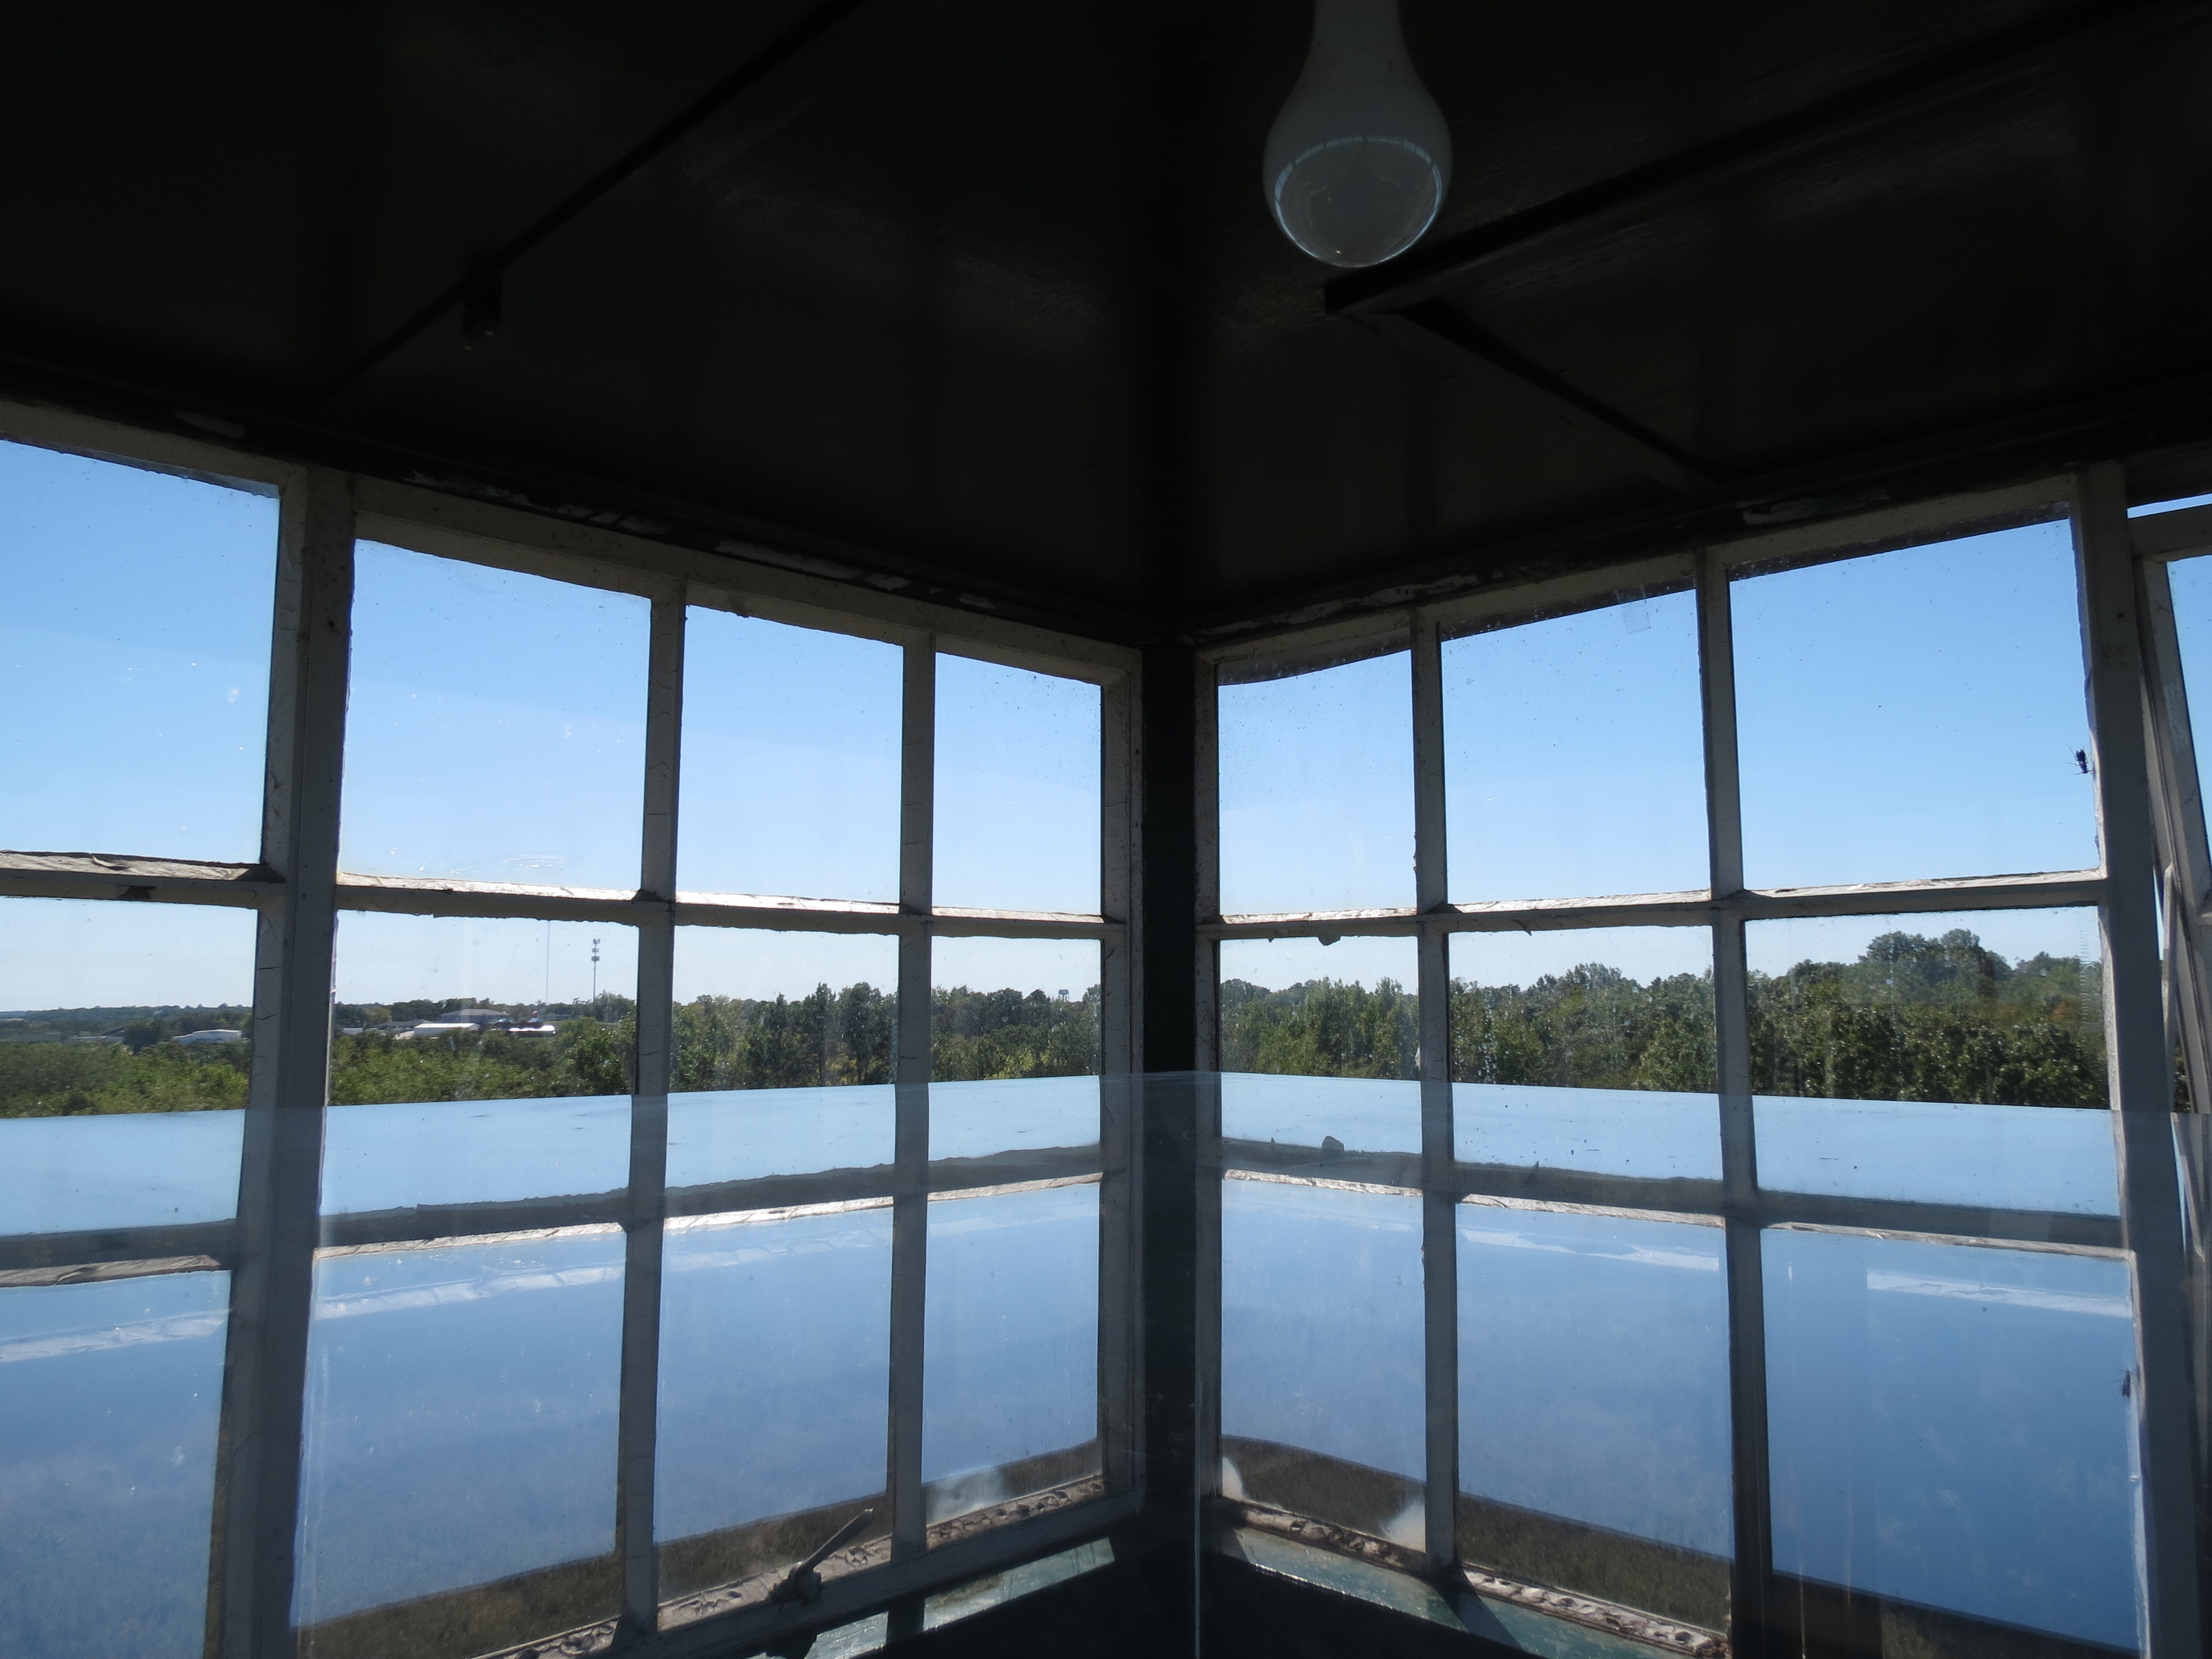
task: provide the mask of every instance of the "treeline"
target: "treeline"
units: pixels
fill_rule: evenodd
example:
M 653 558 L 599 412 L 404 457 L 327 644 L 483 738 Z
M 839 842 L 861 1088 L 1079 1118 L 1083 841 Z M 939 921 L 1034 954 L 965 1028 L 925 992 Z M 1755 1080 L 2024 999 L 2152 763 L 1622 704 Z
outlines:
M 635 1078 L 635 1007 L 626 998 L 544 1009 L 468 998 L 336 1007 L 329 1096 L 335 1104 L 562 1097 L 629 1092 Z M 163 1041 L 181 1030 L 247 1026 L 248 1011 L 65 1011 L 0 1028 L 15 1037 L 0 1036 L 0 1117 L 211 1109 L 244 1105 L 252 1044 L 245 1042 L 185 1047 Z M 862 983 L 770 1000 L 706 996 L 675 1007 L 672 1085 L 680 1091 L 893 1082 L 896 1052 L 896 998 Z M 933 992 L 932 1077 L 941 1081 L 1088 1074 L 1099 1068 L 1098 988 L 1075 998 L 958 987 Z M 513 1034 L 499 1030 L 409 1035 L 369 1028 L 403 1021 L 433 1020 L 463 1008 L 494 1008 L 514 1018 L 543 1018 L 556 1026 L 552 1034 Z M 118 1012 L 143 1017 L 114 1042 L 65 1042 L 64 1036 L 115 1030 Z
M 824 983 L 806 997 L 769 1000 L 708 996 L 675 1010 L 674 1085 L 686 1091 L 894 1082 L 897 1048 L 896 998 L 860 982 L 838 992 Z M 962 987 L 935 988 L 932 994 L 932 1079 L 947 1081 L 1090 1074 L 1099 1069 L 1098 988 L 1074 999 L 1006 988 L 981 992 Z
M 2012 964 L 1960 928 L 1933 939 L 1899 932 L 1878 937 L 1854 963 L 1802 962 L 1782 975 L 1752 975 L 1748 1009 L 1754 1093 L 1784 1096 L 2101 1107 L 2106 1097 L 2098 964 L 2043 953 Z M 1717 1086 L 1711 975 L 1680 975 L 1639 981 L 1605 964 L 1589 963 L 1521 986 L 1452 981 L 1450 1075 L 1464 1082 L 1698 1091 Z M 1397 1079 L 1419 1075 L 1418 998 L 1391 980 L 1369 988 L 1324 978 L 1274 992 L 1237 980 L 1221 986 L 1222 1064 L 1226 1070 Z
M 1802 962 L 1782 975 L 1753 975 L 1749 1006 L 1753 1091 L 1784 1096 L 2098 1106 L 2106 1099 L 2098 965 L 2045 953 L 2010 963 L 1965 929 L 1935 937 L 1885 933 L 1851 963 Z M 1716 1086 L 1712 990 L 1709 975 L 1638 979 L 1592 963 L 1521 986 L 1452 981 L 1450 1075 L 1465 1082 L 1699 1091 Z M 192 1110 L 243 1105 L 251 1044 L 179 1045 L 165 1040 L 185 1030 L 246 1027 L 247 1010 L 70 1010 L 0 1024 L 0 1116 Z M 338 1103 L 620 1094 L 633 1087 L 636 1011 L 626 1000 L 611 999 L 544 1012 L 557 1027 L 550 1036 L 484 1031 L 404 1036 L 366 1029 L 333 1039 L 331 1099 Z M 674 1009 L 673 1085 L 680 1091 L 890 1083 L 896 1068 L 896 999 L 860 983 L 771 1000 L 705 996 Z M 1228 1071 L 1374 1078 L 1419 1075 L 1419 998 L 1387 978 L 1371 988 L 1324 978 L 1274 991 L 1235 980 L 1220 987 L 1222 1066 Z M 940 1081 L 1087 1074 L 1099 1068 L 1099 990 L 1075 998 L 961 987 L 933 991 L 932 1076 Z M 340 1025 L 430 1018 L 482 1001 L 341 1007 Z M 116 1042 L 68 1042 L 66 1036 L 111 1032 Z

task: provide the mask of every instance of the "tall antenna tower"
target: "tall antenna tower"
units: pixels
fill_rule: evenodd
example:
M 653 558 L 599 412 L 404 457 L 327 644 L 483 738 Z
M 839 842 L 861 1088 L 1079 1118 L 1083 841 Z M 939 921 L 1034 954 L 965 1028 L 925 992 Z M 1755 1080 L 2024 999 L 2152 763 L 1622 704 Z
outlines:
M 597 987 L 598 969 L 600 959 L 600 939 L 593 938 L 591 942 L 592 987 L 592 1005 L 594 1018 L 599 1016 L 599 996 Z

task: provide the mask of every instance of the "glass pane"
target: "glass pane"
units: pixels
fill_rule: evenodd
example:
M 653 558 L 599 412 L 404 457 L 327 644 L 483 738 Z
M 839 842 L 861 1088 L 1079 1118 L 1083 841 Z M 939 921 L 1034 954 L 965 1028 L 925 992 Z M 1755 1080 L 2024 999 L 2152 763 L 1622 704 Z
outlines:
M 1760 1182 L 1771 1189 L 2106 1215 L 2117 1213 L 2115 1159 L 2106 1098 L 2099 930 L 2094 910 L 2061 909 L 1754 922 L 1747 930 Z
M 246 862 L 259 855 L 277 520 L 274 496 L 0 441 L 0 577 L 9 600 L 0 621 L 0 845 L 20 849 L 91 850 Z
M 1711 933 L 1704 928 L 1627 927 L 1522 933 L 1467 933 L 1451 937 L 1455 1152 L 1462 1164 L 1547 1171 L 1547 1178 L 1718 1179 Z M 1650 1194 L 1639 1200 L 1625 1189 L 1619 1202 L 1656 1204 Z M 1555 1196 L 1599 1200 L 1599 1188 Z
M 2212 699 L 2212 556 L 2176 561 L 2166 566 L 2193 742 L 2201 750 L 2212 743 L 2212 705 L 2200 702 L 2197 693 L 2202 689 Z M 2200 757 L 2200 769 L 2207 763 Z
M 623 1236 L 612 1224 L 556 1231 L 319 1251 L 310 1335 L 295 1614 L 303 1654 L 394 1651 L 455 1659 L 589 1622 L 614 1612 L 620 1595 L 613 1544 Z
M 687 612 L 678 885 L 684 890 L 896 901 L 898 883 L 902 652 L 892 645 L 696 607 Z
M 1099 912 L 1100 878 L 1102 692 L 1095 684 L 941 653 L 937 657 L 933 899 L 939 906 L 1024 909 L 1091 915 Z
M 1470 1200 L 1458 1206 L 1461 1460 L 1456 1528 L 1465 1559 L 1515 1578 L 1570 1589 L 1720 1632 L 1728 1628 L 1732 1482 L 1723 1236 L 1719 1227 Z
M 15 898 L 0 900 L 0 1234 L 32 1234 L 141 1227 L 169 1230 L 223 1221 L 235 1208 L 242 1116 L 252 1056 L 250 1007 L 257 925 L 253 912 L 224 908 Z M 180 1237 L 147 1255 L 186 1254 L 207 1247 Z
M 76 1284 L 11 1285 L 0 1290 L 0 1581 L 9 1586 L 0 1649 L 43 1659 L 199 1659 L 204 1638 L 216 1457 L 228 1316 L 228 1274 L 198 1271 Z
M 1708 879 L 1702 715 L 1695 595 L 1685 592 L 1448 641 L 1442 646 L 1449 866 L 1452 894 L 1463 902 L 1702 890 Z
M 1276 914 L 1311 910 L 1410 907 L 1413 903 L 1413 804 L 1410 654 L 1401 652 L 1325 669 L 1252 683 L 1222 685 L 1218 693 L 1219 902 L 1224 914 Z
M 1095 942 L 943 938 L 933 940 L 932 1076 L 937 1082 L 1096 1074 L 1100 1066 L 1100 951 Z
M 346 913 L 337 927 L 331 1099 L 337 1104 L 617 1095 L 629 1091 L 635 1037 L 636 933 L 632 927 L 609 924 Z
M 625 1240 L 606 1214 L 627 1182 L 628 1103 L 558 1101 L 335 1107 L 328 1113 L 323 1182 L 324 1243 L 315 1262 L 295 1615 L 307 1655 L 394 1651 L 459 1659 L 610 1615 L 619 1601 L 613 1506 Z
M 2133 1651 L 2137 1644 L 2133 1395 L 2134 1344 L 2127 1264 L 2111 1257 L 1797 1231 L 1769 1231 L 1764 1243 L 1775 1557 L 1787 1607 L 1803 1620 L 1807 1651 L 1863 1648 L 1874 1619 L 1884 1652 L 2030 1651 L 2029 1630 Z
M 1305 1515 L 1419 1549 L 1425 1545 L 1421 1202 L 1418 1194 L 1364 1190 L 1291 1175 L 1231 1176 L 1222 1184 L 1221 1440 L 1224 1496 Z
M 1733 591 L 1746 884 L 1757 888 L 2087 868 L 2098 863 L 2074 562 L 2068 526 L 2054 522 L 1735 581 Z
M 358 548 L 340 865 L 355 872 L 635 890 L 638 884 L 649 610 L 646 599 L 364 543 Z
M 678 1600 L 672 1622 L 763 1599 L 777 1578 L 866 1510 L 872 1517 L 820 1571 L 825 1578 L 888 1559 L 887 1446 L 892 1210 L 885 1196 L 844 1200 L 797 1215 L 776 1209 L 684 1216 L 670 1222 L 665 1246 L 655 1501 L 663 1597 Z M 716 1095 L 716 1116 L 740 1127 L 747 1097 Z
M 896 1058 L 897 940 L 884 935 L 805 933 L 705 927 L 676 929 L 673 1091 L 750 1090 L 891 1083 Z
M 1323 943 L 1318 939 L 1223 941 L 1218 947 L 1218 1024 L 1221 1069 L 1225 1073 L 1254 1073 L 1339 1078 L 1410 1079 L 1419 1077 L 1418 945 L 1413 939 L 1353 937 Z
M 1048 1492 L 1074 1502 L 1103 1491 L 1097 1438 L 1100 1185 L 1093 1176 L 1038 1186 L 937 1196 L 928 1204 L 922 1474 L 931 1545 L 935 1547 L 1034 1510 L 1012 1501 Z M 1018 1086 L 1049 1094 L 1067 1086 L 1046 1081 Z

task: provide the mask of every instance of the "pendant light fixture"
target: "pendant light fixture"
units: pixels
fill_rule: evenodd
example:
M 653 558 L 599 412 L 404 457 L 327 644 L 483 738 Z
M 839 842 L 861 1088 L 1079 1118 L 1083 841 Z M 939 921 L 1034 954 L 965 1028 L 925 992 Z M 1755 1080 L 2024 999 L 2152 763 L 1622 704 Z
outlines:
M 1410 247 L 1434 221 L 1449 185 L 1451 164 L 1450 134 L 1441 111 L 1413 70 L 1402 40 L 1397 0 L 1316 0 L 1313 38 L 1304 70 L 1269 133 L 1263 156 L 1263 183 L 1271 210 L 1284 233 L 1304 252 L 1328 264 L 1352 269 L 1380 263 Z

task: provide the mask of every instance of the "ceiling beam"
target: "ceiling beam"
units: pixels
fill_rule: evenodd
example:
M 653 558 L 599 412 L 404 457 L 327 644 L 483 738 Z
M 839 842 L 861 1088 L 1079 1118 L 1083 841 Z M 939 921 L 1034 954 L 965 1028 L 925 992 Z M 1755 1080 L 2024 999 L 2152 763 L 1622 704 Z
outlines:
M 1469 276 L 1483 263 L 1528 242 L 1632 204 L 1654 208 L 1671 195 L 1693 190 L 1729 172 L 1769 163 L 1795 147 L 1832 138 L 1856 125 L 1893 118 L 1917 101 L 1936 96 L 1956 96 L 2019 78 L 2063 49 L 2081 50 L 2097 37 L 2145 31 L 2212 15 L 2203 0 L 2078 0 L 2027 21 L 1939 52 L 1917 64 L 1784 113 L 1413 250 L 1382 264 L 1334 278 L 1324 289 L 1324 307 L 1333 314 L 1399 310 L 1444 292 Z
M 1720 482 L 1686 455 L 1638 425 L 1515 353 L 1469 321 L 1447 301 L 1430 299 L 1400 311 L 1364 314 L 1359 319 L 1407 349 L 1448 367 L 1461 376 L 1515 403 L 1535 416 L 1553 423 L 1591 448 L 1684 496 L 1706 494 Z

